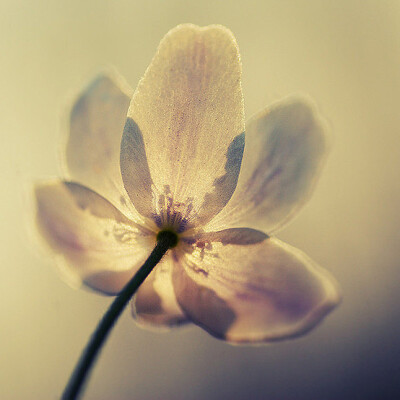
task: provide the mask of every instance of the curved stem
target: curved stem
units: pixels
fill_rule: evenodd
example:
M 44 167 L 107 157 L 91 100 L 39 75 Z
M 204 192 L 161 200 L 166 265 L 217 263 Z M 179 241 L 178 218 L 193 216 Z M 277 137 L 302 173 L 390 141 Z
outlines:
M 82 354 L 71 376 L 62 396 L 62 400 L 73 400 L 77 399 L 82 389 L 89 372 L 99 352 L 111 329 L 127 304 L 133 295 L 146 278 L 161 259 L 168 249 L 175 246 L 177 242 L 177 236 L 173 232 L 163 231 L 157 237 L 157 243 L 150 256 L 115 299 L 99 323 Z

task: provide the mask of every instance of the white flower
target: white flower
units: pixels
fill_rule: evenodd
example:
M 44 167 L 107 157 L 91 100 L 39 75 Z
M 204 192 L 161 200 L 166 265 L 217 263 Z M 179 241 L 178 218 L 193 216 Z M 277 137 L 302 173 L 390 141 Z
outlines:
M 199 27 L 185 23 L 170 31 L 161 42 L 157 52 L 131 99 L 132 92 L 115 73 L 101 75 L 86 88 L 72 109 L 66 155 L 68 179 L 41 184 L 36 187 L 37 220 L 40 231 L 55 252 L 64 270 L 93 289 L 110 294 L 118 293 L 147 258 L 154 247 L 157 234 L 163 230 L 172 230 L 179 235 L 178 245 L 167 253 L 138 291 L 132 303 L 133 314 L 140 324 L 147 326 L 172 326 L 191 321 L 215 336 L 233 342 L 264 342 L 296 336 L 310 329 L 340 302 L 340 294 L 333 278 L 302 252 L 270 236 L 288 222 L 309 197 L 326 154 L 325 124 L 310 101 L 300 97 L 287 99 L 271 106 L 251 119 L 246 126 L 246 145 L 239 50 L 230 30 L 220 26 Z

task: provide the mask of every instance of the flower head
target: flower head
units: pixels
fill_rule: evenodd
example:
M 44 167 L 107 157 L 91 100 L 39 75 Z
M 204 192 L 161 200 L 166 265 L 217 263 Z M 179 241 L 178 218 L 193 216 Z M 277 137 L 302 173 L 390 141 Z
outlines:
M 303 97 L 290 98 L 272 105 L 251 119 L 245 128 L 239 50 L 230 30 L 220 26 L 199 27 L 185 23 L 170 31 L 161 42 L 156 54 L 134 93 L 115 72 L 99 75 L 83 92 L 72 109 L 66 155 L 68 179 L 44 183 L 36 186 L 37 220 L 40 232 L 58 256 L 59 264 L 68 275 L 94 289 L 109 294 L 118 293 L 148 257 L 161 231 L 169 230 L 178 234 L 178 243 L 163 259 L 140 288 L 132 302 L 133 315 L 141 325 L 168 327 L 192 321 L 217 337 L 233 342 L 264 342 L 296 336 L 310 329 L 338 304 L 340 297 L 336 283 L 331 276 L 303 253 L 270 236 L 288 222 L 309 197 L 322 164 L 326 150 L 325 124 L 310 101 Z

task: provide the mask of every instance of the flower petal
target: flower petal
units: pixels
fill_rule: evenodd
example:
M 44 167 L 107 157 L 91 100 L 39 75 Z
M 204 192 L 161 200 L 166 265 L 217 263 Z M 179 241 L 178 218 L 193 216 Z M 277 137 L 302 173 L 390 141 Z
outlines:
M 242 229 L 230 229 L 200 236 L 187 245 L 175 259 L 176 263 L 173 274 L 173 282 L 178 302 L 189 318 L 215 336 L 233 342 L 265 342 L 289 338 L 305 333 L 314 326 L 339 303 L 340 297 L 336 283 L 331 276 L 303 253 L 292 247 L 255 230 L 244 228 Z
M 188 321 L 177 302 L 172 284 L 171 277 L 173 265 L 169 255 L 167 254 L 146 279 L 140 287 L 132 302 L 132 313 L 137 322 L 144 327 L 157 328 L 165 328 L 180 325 Z
M 236 190 L 230 201 L 220 214 L 214 218 L 206 229 L 211 230 L 217 230 L 229 227 L 235 227 L 246 226 L 270 233 L 275 232 L 290 220 L 309 198 L 324 161 L 327 148 L 326 124 L 317 113 L 315 105 L 305 98 L 301 97 L 292 97 L 273 105 L 251 119 L 246 128 L 246 146 L 241 170 Z
M 203 28 L 188 24 L 177 27 L 168 33 L 161 42 L 157 52 L 133 96 L 129 110 L 121 147 L 121 170 L 125 188 L 138 211 L 149 217 L 166 213 L 179 214 L 189 222 L 195 220 L 199 223 L 204 223 L 221 210 L 230 198 L 236 186 L 244 145 L 244 115 L 241 85 L 241 66 L 237 44 L 231 32 L 223 27 L 214 25 Z
M 122 182 L 119 163 L 121 138 L 131 97 L 132 91 L 119 74 L 110 71 L 102 74 L 95 78 L 80 95 L 72 108 L 70 116 L 69 131 L 66 153 L 66 162 L 70 175 L 74 181 L 80 182 L 110 200 L 113 204 L 131 217 L 137 215 L 127 195 Z
M 136 260 L 132 259 L 133 263 L 133 267 L 129 269 L 119 271 L 109 270 L 103 270 L 99 272 L 90 273 L 89 275 L 84 278 L 83 282 L 86 286 L 95 291 L 99 292 L 103 294 L 111 295 L 115 295 L 119 293 L 126 285 L 131 279 L 141 266 L 142 266 L 146 259 L 145 257 Z M 142 256 L 145 256 L 144 252 Z
M 36 186 L 35 191 L 37 206 L 37 223 L 40 232 L 52 249 L 59 255 L 60 267 L 64 268 L 76 284 L 86 280 L 90 287 L 109 293 L 118 292 L 121 288 L 147 258 L 154 246 L 155 238 L 149 232 L 130 221 L 105 199 L 91 190 L 76 183 L 57 181 Z

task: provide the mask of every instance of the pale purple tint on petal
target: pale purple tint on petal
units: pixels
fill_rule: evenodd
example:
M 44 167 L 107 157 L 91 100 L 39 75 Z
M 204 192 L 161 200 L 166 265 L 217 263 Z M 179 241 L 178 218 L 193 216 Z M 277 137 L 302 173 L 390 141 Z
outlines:
M 127 195 L 122 182 L 119 161 L 121 140 L 127 113 L 133 91 L 124 81 L 122 77 L 114 71 L 108 71 L 97 76 L 79 95 L 71 110 L 69 124 L 69 133 L 66 151 L 66 164 L 70 175 L 72 179 L 91 188 L 106 198 L 122 211 L 133 219 L 137 220 L 138 216 Z
M 164 328 L 181 325 L 189 321 L 178 304 L 175 295 L 171 279 L 173 264 L 168 253 L 155 268 L 140 287 L 132 302 L 132 313 L 137 322 L 144 327 L 157 328 Z
M 128 113 L 128 121 L 125 127 L 121 150 L 121 172 L 126 190 L 138 210 L 147 217 L 160 218 L 155 222 L 160 226 L 172 225 L 180 231 L 195 223 L 205 223 L 221 210 L 230 198 L 236 186 L 244 147 L 244 115 L 241 85 L 241 66 L 237 44 L 231 32 L 222 26 L 198 27 L 194 25 L 181 25 L 169 32 L 161 42 L 156 54 L 134 94 Z
M 236 190 L 229 203 L 207 226 L 206 230 L 217 230 L 229 227 L 240 227 L 245 226 L 261 230 L 269 234 L 276 231 L 289 221 L 305 203 L 311 194 L 325 158 L 327 147 L 326 124 L 321 118 L 310 100 L 302 97 L 292 97 L 275 104 L 253 117 L 246 127 L 246 146 L 241 170 Z
M 249 229 L 232 229 L 219 233 L 204 234 L 181 247 L 181 252 L 174 258 L 175 266 L 173 276 L 173 282 L 178 301 L 181 307 L 192 320 L 215 336 L 235 343 L 254 342 L 265 342 L 284 339 L 302 334 L 314 326 L 340 302 L 340 295 L 336 283 L 331 276 L 303 253 L 275 239 L 267 238 L 262 233 Z
M 127 282 L 132 271 L 140 267 L 146 259 L 154 246 L 155 238 L 152 233 L 130 221 L 108 201 L 88 188 L 75 183 L 59 181 L 38 184 L 35 189 L 36 203 L 36 215 L 39 231 L 50 247 L 56 252 L 60 267 L 68 270 L 69 275 L 74 276 L 74 281 L 88 281 L 91 287 L 107 293 L 114 293 L 120 290 L 124 283 L 120 276 L 118 280 L 101 278 L 100 275 L 105 273 L 111 276 L 114 272 L 123 273 Z

